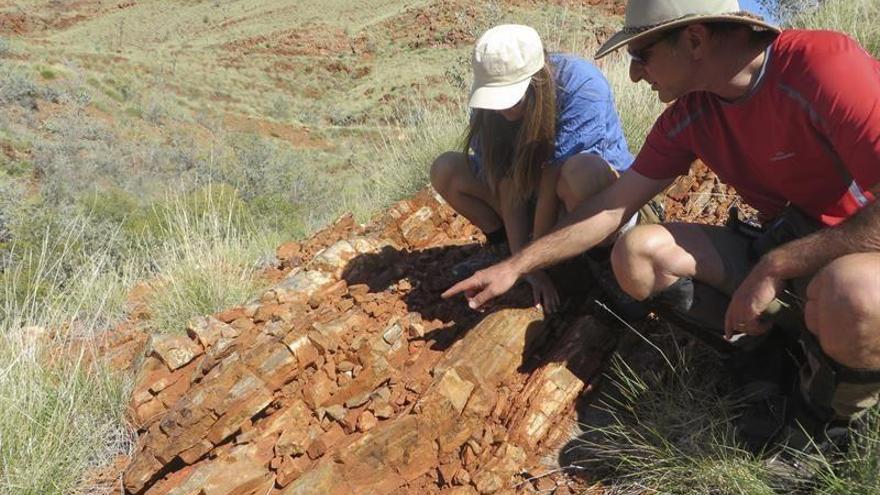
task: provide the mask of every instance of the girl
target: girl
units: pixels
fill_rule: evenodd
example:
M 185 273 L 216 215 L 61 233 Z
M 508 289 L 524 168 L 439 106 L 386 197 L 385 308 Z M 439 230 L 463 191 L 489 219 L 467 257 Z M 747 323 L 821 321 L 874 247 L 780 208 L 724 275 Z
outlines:
M 505 242 L 514 255 L 532 239 L 545 235 L 553 229 L 562 210 L 570 211 L 609 185 L 633 160 L 624 137 L 608 83 L 599 70 L 587 61 L 573 55 L 559 54 L 545 55 L 539 35 L 531 27 L 519 25 L 500 25 L 489 30 L 480 37 L 475 46 L 472 62 L 474 81 L 469 100 L 472 113 L 462 151 L 445 152 L 431 166 L 431 183 L 451 206 L 485 233 L 490 250 L 495 254 Z M 526 276 L 532 287 L 536 304 L 551 314 L 559 305 L 559 296 L 550 278 L 541 270 Z

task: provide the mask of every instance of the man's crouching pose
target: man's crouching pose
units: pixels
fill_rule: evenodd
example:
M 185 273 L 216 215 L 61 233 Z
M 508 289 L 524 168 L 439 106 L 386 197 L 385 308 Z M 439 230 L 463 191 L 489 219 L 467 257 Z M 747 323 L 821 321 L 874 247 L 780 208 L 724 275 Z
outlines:
M 846 425 L 878 402 L 880 387 L 880 205 L 873 200 L 880 191 L 880 64 L 853 40 L 843 34 L 824 31 L 781 30 L 740 9 L 737 0 L 629 0 L 625 27 L 600 48 L 597 59 L 625 45 L 631 57 L 630 79 L 649 83 L 662 102 L 673 102 L 658 119 L 631 168 L 620 179 L 569 215 L 567 225 L 536 241 L 512 258 L 479 272 L 449 289 L 444 296 L 465 292 L 473 308 L 507 291 L 522 275 L 585 252 L 616 229 L 699 158 L 761 213 L 762 229 L 749 229 L 735 221 L 726 227 L 682 223 L 638 226 L 618 240 L 611 255 L 617 282 L 632 297 L 653 302 L 664 312 L 707 332 L 713 329 L 694 300 L 704 288 L 725 295 L 716 327 L 716 347 L 731 346 L 725 340 L 744 334 L 754 343 L 754 336 L 790 336 L 803 354 L 795 390 L 787 394 L 787 419 L 817 437 L 836 424 Z M 755 447 L 774 436 L 778 440 L 782 431 L 771 431 Z

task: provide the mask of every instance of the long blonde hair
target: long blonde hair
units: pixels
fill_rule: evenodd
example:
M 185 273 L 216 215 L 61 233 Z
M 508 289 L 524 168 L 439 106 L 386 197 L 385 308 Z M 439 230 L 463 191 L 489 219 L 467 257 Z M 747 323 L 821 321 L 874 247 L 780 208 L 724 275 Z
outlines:
M 557 110 L 556 105 L 556 86 L 551 65 L 546 61 L 543 68 L 533 75 L 525 96 L 523 119 L 517 122 L 509 122 L 497 111 L 477 109 L 472 116 L 463 144 L 465 154 L 469 153 L 472 140 L 479 139 L 481 152 L 480 160 L 490 188 L 495 194 L 501 179 L 512 178 L 515 193 L 524 199 L 533 195 L 539 181 L 542 167 L 552 159 L 555 147 Z

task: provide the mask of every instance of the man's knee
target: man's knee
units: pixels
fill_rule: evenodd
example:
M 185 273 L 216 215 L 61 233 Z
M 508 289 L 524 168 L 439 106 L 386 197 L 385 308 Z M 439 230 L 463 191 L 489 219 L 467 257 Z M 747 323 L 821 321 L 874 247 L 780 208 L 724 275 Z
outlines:
M 635 299 L 643 300 L 649 297 L 655 290 L 657 274 L 655 268 L 657 261 L 655 257 L 672 238 L 667 230 L 661 225 L 645 225 L 636 227 L 622 235 L 615 244 L 611 254 L 612 265 L 615 275 L 622 289 Z
M 807 289 L 807 301 L 805 309 L 805 320 L 808 328 L 817 338 L 824 352 L 835 361 L 854 368 L 880 368 L 880 254 L 852 254 L 835 260 L 820 271 L 813 279 Z

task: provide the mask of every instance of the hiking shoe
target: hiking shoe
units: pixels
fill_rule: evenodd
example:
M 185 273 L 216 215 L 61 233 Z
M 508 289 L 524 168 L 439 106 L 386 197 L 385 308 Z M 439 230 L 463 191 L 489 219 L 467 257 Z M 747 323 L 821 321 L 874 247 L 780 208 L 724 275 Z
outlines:
M 755 454 L 764 451 L 779 440 L 790 417 L 791 405 L 791 397 L 795 390 L 798 371 L 798 361 L 792 349 L 795 344 L 788 341 L 781 332 L 772 330 L 763 336 L 752 339 L 759 343 L 748 350 L 741 350 L 730 355 L 725 362 L 725 366 L 738 385 L 737 395 L 742 399 L 741 412 L 734 422 L 737 436 L 745 448 Z
M 743 394 L 742 412 L 734 421 L 735 432 L 738 439 L 746 450 L 754 454 L 762 452 L 772 445 L 775 440 L 779 438 L 785 427 L 789 403 L 788 399 L 780 390 L 777 384 L 766 381 L 757 381 L 748 384 L 739 390 Z
M 724 318 L 729 300 L 726 295 L 712 287 L 683 276 L 673 284 L 648 300 L 648 304 L 663 318 L 707 345 L 724 359 L 731 357 L 742 347 L 746 346 L 748 339 L 736 346 L 724 338 Z
M 859 420 L 841 419 L 831 419 L 814 409 L 803 397 L 799 390 L 793 392 L 791 414 L 777 442 L 787 450 L 802 452 L 817 452 L 823 455 L 844 452 L 848 449 L 853 428 L 859 424 Z

